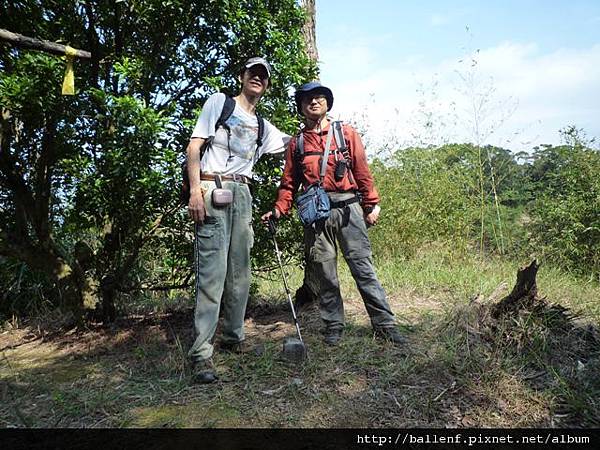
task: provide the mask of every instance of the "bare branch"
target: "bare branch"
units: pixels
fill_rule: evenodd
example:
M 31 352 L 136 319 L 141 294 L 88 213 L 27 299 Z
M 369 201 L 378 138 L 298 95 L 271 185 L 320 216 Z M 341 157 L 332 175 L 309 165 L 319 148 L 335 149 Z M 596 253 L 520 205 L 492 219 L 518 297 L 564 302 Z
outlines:
M 0 40 L 4 40 L 9 42 L 15 46 L 27 49 L 37 50 L 62 56 L 66 54 L 67 48 L 65 45 L 49 41 L 29 37 L 8 31 L 4 29 L 0 29 Z M 75 49 L 74 56 L 84 59 L 91 59 L 91 53 L 87 51 Z

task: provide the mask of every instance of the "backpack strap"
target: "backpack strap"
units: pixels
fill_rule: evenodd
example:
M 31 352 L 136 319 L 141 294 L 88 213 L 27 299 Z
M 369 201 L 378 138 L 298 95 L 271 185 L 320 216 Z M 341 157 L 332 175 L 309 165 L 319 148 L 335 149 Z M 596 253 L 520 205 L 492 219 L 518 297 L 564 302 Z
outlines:
M 322 183 L 325 176 L 328 163 L 328 158 L 329 156 L 331 143 L 333 135 L 333 126 L 330 126 L 326 141 L 324 153 L 323 158 L 321 162 L 320 175 L 320 182 Z
M 263 140 L 265 129 L 265 123 L 263 118 L 257 113 L 256 112 L 256 116 L 258 124 L 258 134 L 256 143 L 257 145 L 257 150 L 263 144 Z
M 255 111 L 256 120 L 257 118 L 258 130 L 256 143 L 256 147 L 253 158 L 253 161 L 255 164 L 259 157 L 259 153 L 258 151 L 261 146 L 262 146 L 265 129 L 265 123 L 263 118 L 256 112 Z
M 236 103 L 234 99 L 226 95 L 225 96 L 225 100 L 219 117 L 215 123 L 215 134 L 219 127 L 223 127 L 229 134 L 230 131 L 228 126 L 226 123 L 227 119 L 231 116 L 235 108 Z M 208 137 L 200 150 L 200 158 L 201 160 L 206 150 L 212 147 L 212 142 L 214 138 L 214 135 Z
M 301 130 L 297 136 L 296 143 L 295 156 L 296 158 L 301 160 L 304 156 L 305 152 L 304 147 L 304 136 L 302 130 Z
M 335 121 L 331 124 L 334 129 L 334 135 L 337 147 L 342 153 L 347 150 L 342 128 L 342 122 L 340 121 Z
M 301 129 L 296 136 L 296 144 L 293 157 L 295 170 L 294 169 L 296 179 L 301 183 L 303 182 L 303 172 L 302 167 L 304 155 L 305 154 L 304 147 L 304 135 Z
M 235 108 L 236 104 L 235 100 L 232 97 L 226 96 L 225 100 L 220 116 L 217 121 L 215 125 L 215 131 L 221 126 L 229 131 L 229 128 L 226 123 L 228 119 L 232 114 Z M 256 143 L 257 145 L 257 150 L 263 143 L 263 139 L 265 131 L 265 123 L 263 118 L 257 113 L 255 113 L 257 119 L 258 127 L 258 134 Z
M 336 121 L 333 123 L 334 129 L 334 134 L 338 150 L 341 152 L 347 163 L 350 168 L 351 166 L 351 160 L 349 150 L 349 148 L 347 147 L 343 132 L 343 123 L 340 121 Z
M 295 172 L 298 180 L 302 181 L 302 162 L 305 155 L 304 142 L 304 136 L 302 130 L 301 130 L 296 137 L 296 145 L 294 153 Z M 322 157 L 319 176 L 321 184 L 322 183 L 326 172 L 331 143 L 333 136 L 333 127 L 330 127 L 327 137 L 324 152 Z M 311 152 L 311 154 L 320 154 L 320 152 Z
M 233 98 L 226 95 L 222 110 L 220 115 L 215 125 L 215 131 L 221 126 L 229 131 L 229 128 L 226 122 L 232 114 L 235 108 L 236 104 L 235 100 Z
M 341 152 L 346 162 L 348 169 L 348 175 L 352 183 L 354 183 L 352 171 L 352 161 L 350 157 L 349 148 L 347 147 L 345 139 L 343 133 L 343 125 L 342 121 L 336 121 L 331 124 L 334 128 L 334 134 L 338 150 Z

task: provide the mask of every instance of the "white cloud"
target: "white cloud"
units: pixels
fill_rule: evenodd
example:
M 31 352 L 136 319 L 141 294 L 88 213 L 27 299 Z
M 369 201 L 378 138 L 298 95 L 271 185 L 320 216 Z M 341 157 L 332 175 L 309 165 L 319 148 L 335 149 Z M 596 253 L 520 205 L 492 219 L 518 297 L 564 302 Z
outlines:
M 400 143 L 415 143 L 415 135 L 422 140 L 442 142 L 446 140 L 466 141 L 473 140 L 473 133 L 469 131 L 469 123 L 473 118 L 473 112 L 466 112 L 474 102 L 486 100 L 487 113 L 480 121 L 481 128 L 493 130 L 484 143 L 500 145 L 516 150 L 526 150 L 538 143 L 559 143 L 558 130 L 571 124 L 583 127 L 589 136 L 600 136 L 600 125 L 597 120 L 600 114 L 600 44 L 584 49 L 561 48 L 548 53 L 542 53 L 536 44 L 507 42 L 479 51 L 475 58 L 477 62 L 472 68 L 468 58 L 440 61 L 434 64 L 425 64 L 423 58 L 388 59 L 387 68 L 375 64 L 376 51 L 365 42 L 355 47 L 346 42 L 338 47 L 322 49 L 322 80 L 333 89 L 335 100 L 333 116 L 347 118 L 364 113 L 368 115 L 365 126 L 370 130 L 367 140 L 378 145 L 390 140 L 389 131 L 393 129 L 393 139 Z M 517 106 L 510 117 L 504 117 Z M 429 120 L 433 126 L 424 126 Z

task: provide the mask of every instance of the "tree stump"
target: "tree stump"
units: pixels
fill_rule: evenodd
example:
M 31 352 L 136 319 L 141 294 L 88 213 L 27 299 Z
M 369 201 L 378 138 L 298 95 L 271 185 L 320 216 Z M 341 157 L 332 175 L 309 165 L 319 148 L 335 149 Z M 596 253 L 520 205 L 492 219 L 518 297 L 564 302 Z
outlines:
M 492 307 L 492 317 L 497 318 L 505 314 L 510 311 L 516 311 L 523 308 L 529 308 L 533 305 L 537 298 L 536 274 L 540 265 L 535 258 L 529 265 L 521 268 L 517 271 L 517 281 L 510 294 L 505 297 Z

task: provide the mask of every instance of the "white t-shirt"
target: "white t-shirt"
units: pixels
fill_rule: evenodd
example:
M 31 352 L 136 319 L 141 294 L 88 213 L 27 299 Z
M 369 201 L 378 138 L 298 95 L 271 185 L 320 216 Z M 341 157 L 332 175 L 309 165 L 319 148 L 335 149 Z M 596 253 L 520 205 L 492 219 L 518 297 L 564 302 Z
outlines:
M 230 129 L 230 137 L 225 129 L 221 127 L 215 132 L 215 125 L 221 113 L 225 100 L 225 93 L 216 93 L 209 97 L 202 110 L 192 134 L 192 138 L 207 138 L 214 135 L 212 146 L 206 149 L 201 160 L 201 172 L 226 175 L 239 174 L 251 177 L 254 163 L 263 155 L 283 152 L 285 144 L 289 138 L 269 122 L 264 120 L 265 129 L 262 144 L 255 155 L 258 135 L 258 121 L 255 115 L 247 112 L 237 103 L 233 112 L 226 122 Z

